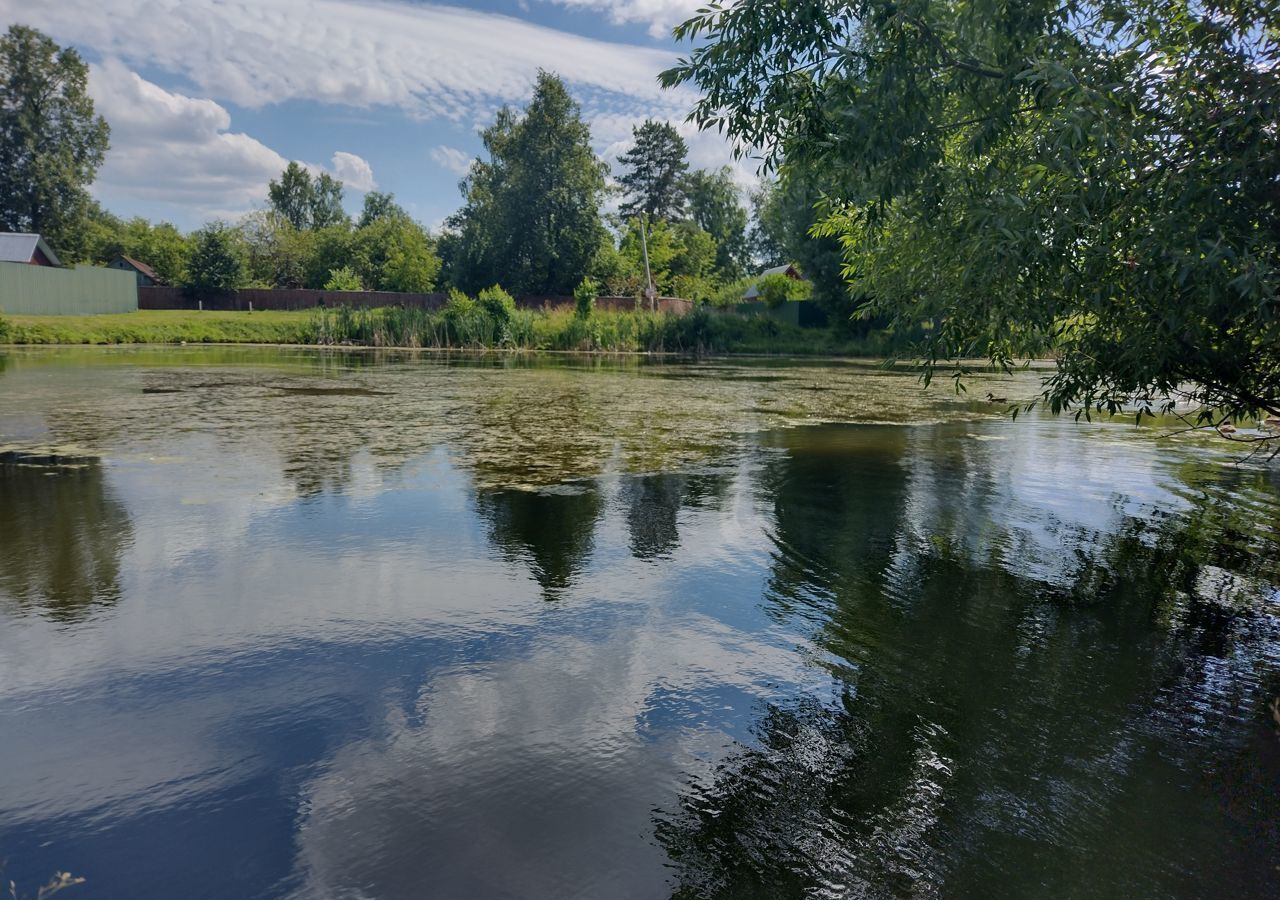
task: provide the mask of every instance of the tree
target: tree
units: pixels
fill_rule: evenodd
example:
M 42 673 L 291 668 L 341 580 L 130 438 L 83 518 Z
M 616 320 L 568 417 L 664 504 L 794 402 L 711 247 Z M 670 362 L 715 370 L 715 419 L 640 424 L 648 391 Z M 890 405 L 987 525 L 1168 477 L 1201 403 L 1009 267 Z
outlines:
M 109 141 L 109 128 L 103 117 L 95 115 L 93 103 L 87 93 L 88 67 L 73 48 L 59 48 L 51 39 L 29 26 L 12 25 L 0 40 L 0 229 L 43 233 L 56 248 L 79 226 L 91 203 L 87 190 L 105 157 Z
M 716 246 L 712 237 L 691 221 L 672 223 L 659 219 L 648 227 L 646 234 L 649 268 L 659 295 L 681 297 L 689 299 L 706 299 L 715 291 L 716 283 L 713 272 Z M 616 255 L 611 258 L 607 270 L 600 269 L 612 294 L 639 296 L 645 285 L 644 244 L 641 238 L 641 221 L 633 218 L 622 235 Z
M 677 29 L 679 38 L 710 38 L 663 78 L 666 85 L 693 83 L 704 93 L 692 117 L 704 127 L 723 128 L 744 147 L 763 147 L 769 162 L 828 176 L 825 229 L 843 242 L 847 275 L 863 287 L 869 307 L 904 325 L 928 325 L 920 352 L 929 375 L 944 361 L 979 355 L 1008 366 L 1017 358 L 1057 354 L 1059 363 L 1042 387 L 1049 408 L 1115 412 L 1134 401 L 1141 412 L 1171 408 L 1178 398 L 1194 403 L 1201 422 L 1280 409 L 1280 316 L 1275 315 L 1280 241 L 1280 43 L 1280 7 L 1261 0 L 1223 0 L 1205 6 L 1146 0 L 1042 0 L 1012 5 L 985 0 L 915 2 L 803 0 L 785 4 L 746 0 L 732 7 L 707 9 Z
M 787 170 L 783 179 L 767 182 L 760 187 L 756 203 L 756 223 L 757 245 L 766 257 L 765 266 L 796 264 L 812 288 L 812 298 L 838 323 L 848 324 L 860 301 L 844 275 L 844 257 L 840 239 L 829 235 L 815 235 L 812 230 L 823 220 L 818 208 L 823 192 L 814 174 L 805 169 Z
M 325 172 L 314 178 L 310 172 L 297 162 L 291 161 L 283 172 L 279 181 L 271 180 L 268 189 L 268 199 L 273 210 L 297 230 L 310 230 L 350 224 L 342 205 L 344 191 L 342 183 Z
M 297 162 L 291 161 L 283 172 L 279 181 L 271 180 L 268 189 L 268 196 L 271 207 L 277 214 L 296 229 L 301 230 L 309 228 L 311 224 L 311 211 L 314 195 L 314 187 L 310 173 Z
M 317 229 L 340 225 L 346 226 L 351 223 L 342 205 L 344 190 L 342 182 L 325 173 L 321 173 L 314 181 L 313 193 L 310 214 L 311 227 Z
M 322 290 L 332 270 L 350 265 L 358 271 L 368 268 L 367 260 L 357 259 L 357 234 L 344 224 L 304 232 L 306 239 L 304 269 L 304 287 Z
M 357 273 L 351 267 L 345 266 L 331 271 L 323 289 L 329 291 L 363 291 L 365 287 Z
M 499 282 L 517 293 L 568 294 L 583 277 L 605 233 L 598 213 L 604 189 L 605 166 L 591 151 L 589 129 L 560 77 L 540 71 L 531 102 L 522 116 L 504 107 L 482 136 L 489 160 L 477 160 L 461 185 L 466 203 L 450 220 L 440 246 L 453 284 L 469 293 Z
M 353 262 L 364 281 L 371 289 L 402 292 L 428 292 L 434 288 L 441 266 L 441 262 L 431 239 L 420 225 L 405 215 L 383 215 L 355 232 L 350 251 Z
M 249 277 L 256 284 L 268 287 L 299 288 L 307 284 L 310 261 L 315 251 L 316 242 L 314 232 L 296 229 L 287 219 L 274 209 L 251 212 L 240 221 L 239 229 L 245 247 Z
M 675 220 L 682 215 L 685 203 L 685 174 L 688 168 L 686 143 L 670 123 L 648 120 L 633 129 L 633 147 L 618 160 L 625 170 L 618 180 L 626 199 L 620 210 L 625 219 L 642 214 L 652 219 Z
M 746 235 L 747 213 L 739 201 L 739 191 L 732 177 L 732 170 L 727 166 L 715 171 L 695 170 L 688 175 L 685 186 L 690 219 L 710 235 L 716 244 L 715 270 L 721 279 L 734 280 L 743 276 L 750 262 Z
M 144 218 L 136 217 L 124 222 L 112 217 L 100 221 L 110 223 L 96 239 L 91 255 L 86 258 L 105 265 L 123 254 L 150 265 L 166 283 L 176 284 L 181 282 L 191 248 L 189 239 L 170 223 L 162 222 L 154 225 Z
M 196 293 L 205 293 L 231 290 L 241 287 L 245 282 L 246 270 L 242 240 L 238 231 L 222 222 L 212 222 L 192 234 L 192 247 L 186 270 L 185 287 Z
M 364 195 L 362 212 L 357 227 L 362 229 L 384 218 L 408 218 L 407 213 L 394 200 L 394 194 L 371 191 Z

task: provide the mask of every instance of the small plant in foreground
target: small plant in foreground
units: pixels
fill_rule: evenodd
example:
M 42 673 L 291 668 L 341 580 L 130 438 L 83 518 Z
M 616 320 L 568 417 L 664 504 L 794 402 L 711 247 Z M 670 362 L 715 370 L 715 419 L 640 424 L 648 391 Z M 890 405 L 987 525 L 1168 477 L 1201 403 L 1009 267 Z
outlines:
M 325 291 L 363 291 L 364 287 L 358 274 L 350 266 L 344 266 L 330 270 L 329 277 L 324 286 Z
M 598 286 L 592 278 L 588 277 L 583 279 L 575 289 L 574 293 L 575 305 L 575 313 L 578 318 L 584 320 L 589 318 L 594 310 L 595 302 L 599 292 Z

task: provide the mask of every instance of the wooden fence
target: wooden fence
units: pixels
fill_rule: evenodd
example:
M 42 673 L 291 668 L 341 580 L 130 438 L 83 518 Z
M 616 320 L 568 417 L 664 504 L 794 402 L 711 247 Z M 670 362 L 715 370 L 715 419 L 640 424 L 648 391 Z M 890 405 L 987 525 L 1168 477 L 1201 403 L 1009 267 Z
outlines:
M 247 289 L 194 296 L 174 287 L 139 287 L 137 305 L 141 309 L 269 310 L 290 310 L 311 309 L 323 306 L 375 307 L 402 306 L 439 310 L 445 303 L 448 295 L 442 293 L 403 293 L 372 291 L 347 292 L 306 289 Z M 523 295 L 515 298 L 517 306 L 524 309 L 548 310 L 574 307 L 574 297 L 567 296 Z M 595 308 L 606 311 L 630 311 L 639 308 L 637 299 L 630 297 L 598 297 Z M 658 298 L 656 305 L 659 311 L 681 315 L 689 312 L 693 305 L 690 301 L 678 298 Z

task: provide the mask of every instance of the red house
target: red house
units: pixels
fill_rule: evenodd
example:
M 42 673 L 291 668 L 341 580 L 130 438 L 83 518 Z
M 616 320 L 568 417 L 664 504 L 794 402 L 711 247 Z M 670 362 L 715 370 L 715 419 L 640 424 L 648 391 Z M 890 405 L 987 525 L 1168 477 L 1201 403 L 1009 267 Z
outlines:
M 63 267 L 56 255 L 40 235 L 29 233 L 0 233 L 0 263 L 13 263 L 53 267 Z

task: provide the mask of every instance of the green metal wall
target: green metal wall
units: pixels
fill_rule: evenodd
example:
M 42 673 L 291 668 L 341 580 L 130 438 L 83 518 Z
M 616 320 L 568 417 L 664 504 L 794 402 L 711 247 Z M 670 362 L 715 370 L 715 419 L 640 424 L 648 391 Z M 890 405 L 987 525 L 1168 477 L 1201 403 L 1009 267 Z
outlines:
M 89 266 L 66 269 L 11 263 L 0 263 L 0 314 L 63 315 L 131 312 L 138 309 L 136 279 L 133 273 Z
M 791 301 L 785 302 L 776 307 L 770 307 L 762 301 L 745 301 L 736 305 L 735 309 L 739 314 L 751 316 L 767 316 L 792 325 L 799 325 L 800 303 L 809 301 Z

